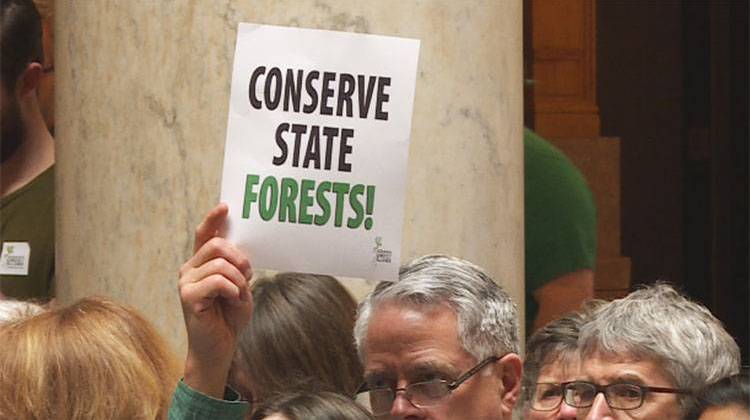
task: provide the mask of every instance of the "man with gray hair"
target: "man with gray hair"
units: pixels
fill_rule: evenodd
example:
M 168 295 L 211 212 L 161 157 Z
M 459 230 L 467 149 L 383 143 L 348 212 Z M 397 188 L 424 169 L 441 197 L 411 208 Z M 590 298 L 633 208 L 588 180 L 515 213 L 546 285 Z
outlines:
M 365 370 L 365 381 L 358 393 L 358 400 L 371 408 L 376 418 L 407 419 L 510 419 L 520 393 L 521 360 L 518 355 L 519 341 L 517 308 L 507 294 L 478 267 L 466 261 L 448 256 L 432 255 L 417 259 L 401 268 L 398 282 L 383 282 L 362 302 L 355 327 L 355 339 Z
M 566 384 L 564 390 L 566 403 L 579 408 L 578 417 L 590 419 L 612 418 L 675 419 L 682 418 L 691 401 L 691 392 L 739 371 L 740 355 L 738 346 L 716 318 L 703 306 L 691 301 L 667 284 L 657 284 L 636 291 L 624 298 L 609 303 L 596 312 L 593 319 L 581 328 L 579 342 L 582 363 L 581 380 Z

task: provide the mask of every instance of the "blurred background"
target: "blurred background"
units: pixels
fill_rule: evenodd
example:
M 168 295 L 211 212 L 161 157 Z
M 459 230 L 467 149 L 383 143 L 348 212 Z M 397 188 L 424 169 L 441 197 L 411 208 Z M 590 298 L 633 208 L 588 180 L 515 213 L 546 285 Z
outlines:
M 526 84 L 524 122 L 564 151 L 586 176 L 598 206 L 598 247 L 595 286 L 597 297 L 609 298 L 622 295 L 639 284 L 665 280 L 677 284 L 692 297 L 704 303 L 722 321 L 741 346 L 744 364 L 748 363 L 749 334 L 748 219 L 748 1 L 737 0 L 640 1 L 636 0 L 524 0 L 524 61 Z

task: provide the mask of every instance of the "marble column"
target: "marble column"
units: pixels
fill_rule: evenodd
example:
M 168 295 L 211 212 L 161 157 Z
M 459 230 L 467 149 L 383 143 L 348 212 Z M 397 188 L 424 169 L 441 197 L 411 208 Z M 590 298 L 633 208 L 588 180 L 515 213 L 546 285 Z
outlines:
M 64 303 L 89 294 L 104 294 L 140 308 L 179 351 L 186 345 L 176 287 L 178 268 L 192 252 L 192 231 L 204 214 L 218 201 L 236 28 L 239 21 L 410 37 L 422 39 L 410 153 L 403 249 L 404 259 L 436 251 L 461 256 L 485 267 L 523 307 L 522 11 L 521 0 L 483 0 L 377 1 L 319 0 L 105 1 L 58 0 L 56 8 L 57 212 L 57 293 Z M 352 283 L 353 292 L 361 297 L 367 285 Z

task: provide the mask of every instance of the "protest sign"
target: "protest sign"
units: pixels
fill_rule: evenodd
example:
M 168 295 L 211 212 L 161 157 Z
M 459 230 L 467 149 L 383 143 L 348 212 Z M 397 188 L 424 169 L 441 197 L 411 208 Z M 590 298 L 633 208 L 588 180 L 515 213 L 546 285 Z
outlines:
M 231 88 L 221 199 L 230 207 L 228 239 L 251 256 L 254 266 L 265 269 L 318 273 L 381 280 L 396 279 L 400 260 L 406 171 L 419 46 L 418 40 L 372 35 L 249 24 L 239 24 Z

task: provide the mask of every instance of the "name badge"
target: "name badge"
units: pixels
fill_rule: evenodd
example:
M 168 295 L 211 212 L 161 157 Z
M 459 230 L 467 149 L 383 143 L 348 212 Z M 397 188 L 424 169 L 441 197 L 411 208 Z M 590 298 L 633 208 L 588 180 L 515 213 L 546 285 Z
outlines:
M 28 275 L 30 255 L 30 245 L 26 242 L 4 242 L 2 248 L 0 255 L 0 275 L 13 275 L 24 276 Z

